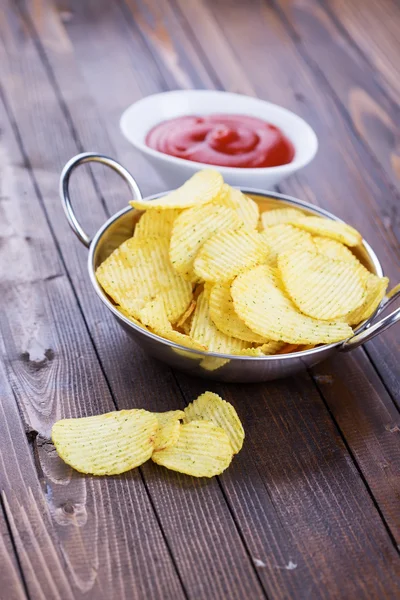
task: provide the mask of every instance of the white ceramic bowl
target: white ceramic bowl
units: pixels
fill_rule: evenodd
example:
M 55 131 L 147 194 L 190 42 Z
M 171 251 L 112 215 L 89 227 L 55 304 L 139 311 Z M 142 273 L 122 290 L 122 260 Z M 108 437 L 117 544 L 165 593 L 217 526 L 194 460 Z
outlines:
M 257 117 L 279 127 L 295 146 L 295 156 L 292 162 L 282 166 L 263 168 L 237 168 L 216 166 L 226 182 L 232 185 L 268 189 L 277 184 L 283 179 L 307 165 L 315 156 L 318 146 L 316 134 L 305 121 L 293 113 L 277 105 L 252 97 L 220 91 L 196 90 L 182 90 L 151 95 L 133 104 L 125 110 L 120 121 L 120 126 L 124 135 L 151 163 L 165 180 L 168 188 L 176 188 L 201 168 L 207 168 L 211 165 L 170 156 L 149 148 L 145 142 L 146 135 L 154 126 L 163 121 L 185 115 L 203 115 L 215 113 L 241 114 Z

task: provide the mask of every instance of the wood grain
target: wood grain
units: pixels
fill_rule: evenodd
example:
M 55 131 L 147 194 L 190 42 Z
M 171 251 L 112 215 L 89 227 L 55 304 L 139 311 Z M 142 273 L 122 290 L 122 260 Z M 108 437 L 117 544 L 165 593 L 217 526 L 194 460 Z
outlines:
M 15 553 L 3 510 L 1 508 L 0 513 L 0 559 L 2 567 L 1 584 L 1 590 L 0 597 L 12 600 L 23 600 L 27 598 L 16 558 Z

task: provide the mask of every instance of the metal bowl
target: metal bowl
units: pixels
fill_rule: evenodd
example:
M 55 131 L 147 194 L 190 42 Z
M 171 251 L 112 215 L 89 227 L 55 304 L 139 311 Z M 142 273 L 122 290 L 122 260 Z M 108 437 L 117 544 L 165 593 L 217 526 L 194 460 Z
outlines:
M 377 316 L 391 303 L 400 296 L 400 290 L 398 285 L 385 298 L 373 316 L 358 327 L 353 336 L 344 341 L 320 346 L 306 351 L 262 357 L 239 356 L 192 350 L 174 343 L 140 328 L 119 312 L 111 300 L 98 283 L 95 274 L 96 269 L 120 244 L 133 235 L 134 228 L 141 213 L 127 206 L 109 219 L 99 230 L 92 239 L 83 230 L 76 217 L 71 204 L 69 193 L 69 182 L 72 171 L 82 163 L 98 162 L 110 167 L 125 180 L 135 198 L 141 198 L 139 187 L 130 173 L 116 161 L 103 155 L 92 153 L 84 153 L 76 156 L 67 163 L 62 172 L 60 182 L 60 194 L 64 210 L 72 229 L 82 243 L 89 248 L 88 271 L 91 282 L 98 296 L 128 334 L 151 355 L 175 368 L 194 375 L 215 380 L 234 382 L 254 382 L 271 380 L 288 376 L 317 364 L 337 352 L 352 350 L 390 327 L 400 320 L 400 308 L 380 320 L 376 320 Z M 292 197 L 276 193 L 242 188 L 243 192 L 252 198 L 263 207 L 280 206 L 285 205 L 297 207 L 305 212 L 322 216 L 339 221 L 337 217 L 324 210 Z M 379 276 L 383 275 L 382 267 L 376 255 L 367 242 L 363 241 L 362 246 L 356 249 L 357 256 L 369 270 Z M 150 202 L 168 192 L 145 198 Z

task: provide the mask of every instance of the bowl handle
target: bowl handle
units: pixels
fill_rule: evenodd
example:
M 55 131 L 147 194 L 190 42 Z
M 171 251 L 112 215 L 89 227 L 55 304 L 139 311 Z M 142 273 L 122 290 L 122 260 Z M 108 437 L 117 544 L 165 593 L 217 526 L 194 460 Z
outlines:
M 400 307 L 399 307 L 388 315 L 377 322 L 373 321 L 360 332 L 344 341 L 340 348 L 343 351 L 349 351 L 357 347 L 370 340 L 377 335 L 381 333 L 399 321 L 400 321 Z M 400 283 L 387 294 L 376 313 L 375 318 L 380 314 L 391 304 L 400 298 Z
M 86 247 L 90 247 L 91 238 L 83 229 L 79 223 L 76 216 L 71 203 L 69 191 L 69 182 L 72 172 L 81 164 L 91 162 L 98 162 L 111 168 L 121 176 L 127 184 L 131 192 L 134 199 L 141 199 L 142 197 L 139 187 L 132 175 L 119 163 L 111 158 L 101 154 L 90 152 L 86 152 L 77 155 L 69 160 L 62 170 L 59 187 L 60 196 L 63 208 L 69 223 L 76 236 Z

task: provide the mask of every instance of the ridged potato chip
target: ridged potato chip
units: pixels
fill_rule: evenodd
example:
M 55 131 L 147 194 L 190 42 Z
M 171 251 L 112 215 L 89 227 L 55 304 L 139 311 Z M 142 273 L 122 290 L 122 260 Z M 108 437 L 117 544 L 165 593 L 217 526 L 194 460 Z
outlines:
M 319 236 L 315 236 L 313 239 L 317 252 L 324 255 L 334 259 L 349 262 L 360 264 L 357 258 L 349 248 L 348 246 L 331 238 Z
M 135 228 L 134 233 L 134 238 L 163 237 L 168 239 L 171 237 L 172 227 L 175 220 L 182 211 L 178 209 L 154 209 L 143 212 Z
M 239 190 L 228 185 L 229 184 L 224 184 L 221 195 L 219 196 L 217 201 L 221 204 L 234 209 L 245 226 L 250 229 L 256 229 L 259 217 L 259 211 L 258 204 Z
M 384 297 L 390 280 L 386 277 L 379 277 L 371 273 L 369 273 L 365 282 L 366 288 L 366 296 L 362 305 L 345 317 L 343 320 L 350 325 L 357 325 L 371 316 L 379 306 Z
M 140 321 L 127 312 L 126 310 L 121 307 L 122 306 L 117 305 L 116 307 L 120 313 L 121 313 L 128 319 L 136 325 L 139 326 L 144 329 L 147 330 L 147 327 Z
M 226 335 L 250 342 L 263 344 L 266 340 L 248 328 L 244 322 L 239 318 L 234 309 L 233 302 L 230 291 L 231 281 L 219 282 L 212 286 L 209 297 L 209 310 L 211 319 L 219 330 Z
M 289 224 L 279 224 L 277 225 L 269 226 L 265 231 L 261 232 L 265 239 L 269 247 L 268 265 L 276 266 L 277 262 L 277 258 L 279 254 L 290 250 L 300 248 L 315 251 L 315 247 L 311 233 L 297 229 Z
M 197 206 L 182 212 L 175 221 L 172 232 L 170 246 L 170 260 L 175 270 L 188 280 L 195 281 L 197 278 L 193 271 L 193 263 L 199 250 L 206 240 L 216 232 L 220 230 L 239 228 L 242 224 L 239 217 L 234 209 L 216 204 L 208 204 L 204 206 Z
M 243 426 L 233 405 L 223 399 L 218 395 L 212 392 L 206 391 L 187 406 L 184 410 L 184 421 L 187 423 L 194 421 L 203 420 L 211 422 L 218 427 L 222 428 L 228 435 L 234 454 L 238 453 L 242 447 L 245 436 Z
M 333 259 L 325 255 L 299 250 L 291 252 L 278 255 L 278 266 L 283 283 L 287 292 L 291 299 L 301 312 L 316 319 L 331 321 L 344 316 L 361 306 L 365 298 L 365 287 L 359 272 L 359 265 L 352 262 Z
M 312 344 L 337 342 L 345 339 L 352 335 L 352 329 L 347 324 L 339 322 L 328 322 L 314 319 L 300 313 L 292 302 L 276 284 L 271 276 L 271 270 L 265 265 L 259 265 L 239 275 L 232 283 L 231 291 L 235 309 L 238 314 L 252 330 L 268 339 L 295 344 Z
M 181 422 L 185 417 L 185 413 L 181 410 L 172 410 L 170 411 L 157 413 L 153 413 L 158 420 L 159 428 L 154 440 L 154 448 L 153 453 L 173 446 L 177 443 L 180 433 L 180 428 Z
M 212 201 L 221 193 L 223 184 L 223 179 L 220 173 L 212 169 L 206 169 L 196 173 L 180 187 L 166 195 L 157 199 L 150 201 L 137 200 L 130 201 L 130 205 L 137 209 L 142 210 L 186 208 L 201 204 L 205 204 Z
M 271 226 L 287 223 L 291 223 L 305 216 L 303 212 L 297 209 L 289 207 L 285 207 L 283 208 L 264 211 L 261 215 L 261 222 L 264 229 L 266 229 Z
M 157 464 L 178 472 L 197 477 L 212 477 L 221 473 L 228 467 L 231 462 L 233 455 L 232 447 L 227 434 L 222 428 L 216 426 L 211 422 L 200 420 L 181 425 L 179 438 L 175 446 L 153 453 L 152 460 Z
M 176 325 L 177 328 L 183 328 L 185 324 L 191 317 L 195 309 L 197 301 L 193 299 L 191 303 L 185 312 L 180 318 Z
M 208 351 L 226 354 L 240 353 L 241 350 L 249 346 L 247 342 L 224 334 L 216 327 L 210 317 L 208 300 L 202 292 L 198 298 L 191 326 L 190 335 L 193 339 L 207 347 Z
M 257 347 L 245 349 L 240 352 L 241 355 L 259 357 L 261 357 L 269 355 L 273 355 L 279 353 L 287 344 L 281 341 L 269 341 Z
M 194 270 L 197 276 L 206 281 L 226 281 L 231 279 L 242 270 L 265 261 L 269 253 L 269 248 L 263 236 L 258 232 L 242 228 L 235 231 L 231 230 L 220 231 L 216 233 L 205 242 L 199 251 L 194 263 Z
M 143 238 L 131 238 L 127 240 L 108 257 L 96 270 L 96 276 L 105 291 L 112 297 L 114 301 L 135 318 L 139 318 L 138 312 L 146 302 L 158 295 L 163 298 L 168 317 L 171 322 L 177 321 L 187 308 L 192 300 L 192 285 L 180 276 L 173 268 L 169 259 L 169 243 L 168 239 L 156 237 Z
M 52 429 L 52 440 L 59 455 L 65 462 L 76 470 L 82 473 L 97 475 L 116 475 L 127 471 L 142 464 L 150 458 L 153 451 L 155 438 L 159 427 L 157 417 L 148 411 L 132 409 L 113 412 L 101 415 L 74 419 L 64 419 L 55 423 Z
M 360 245 L 362 242 L 362 237 L 359 232 L 349 225 L 345 223 L 321 217 L 313 216 L 305 216 L 302 218 L 291 221 L 291 224 L 300 229 L 305 230 L 315 235 L 324 236 L 334 239 L 348 246 L 353 247 Z

